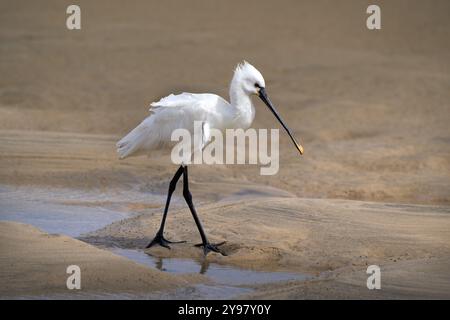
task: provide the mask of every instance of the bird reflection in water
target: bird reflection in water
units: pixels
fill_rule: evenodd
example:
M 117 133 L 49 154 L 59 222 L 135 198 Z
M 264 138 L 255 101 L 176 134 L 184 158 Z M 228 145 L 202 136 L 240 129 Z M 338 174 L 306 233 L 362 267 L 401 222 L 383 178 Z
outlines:
M 210 262 L 207 260 L 205 259 L 201 261 L 196 261 L 196 263 L 199 267 L 199 269 L 198 273 L 203 275 L 206 274 L 210 266 Z M 164 272 L 168 272 L 170 270 L 167 270 L 164 266 L 164 262 L 165 258 L 159 257 L 155 257 L 151 256 L 155 259 L 155 267 L 159 270 Z

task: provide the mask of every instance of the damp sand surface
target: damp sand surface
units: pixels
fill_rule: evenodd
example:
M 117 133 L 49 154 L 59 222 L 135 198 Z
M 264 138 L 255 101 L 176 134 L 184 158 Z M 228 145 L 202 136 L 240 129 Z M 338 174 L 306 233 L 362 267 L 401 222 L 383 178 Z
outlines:
M 274 189 L 253 191 L 251 185 L 245 185 L 246 190 L 219 201 L 200 203 L 206 231 L 214 242 L 227 241 L 222 247 L 227 257 L 212 253 L 205 259 L 200 249 L 193 246 L 200 240 L 189 212 L 176 197 L 167 224 L 166 237 L 173 240 L 186 240 L 186 243 L 173 244 L 171 250 L 159 247 L 144 249 L 158 228 L 162 209 L 152 205 L 150 194 L 135 192 L 117 194 L 113 202 L 107 194 L 97 194 L 93 190 L 87 195 L 75 190 L 65 190 L 48 200 L 31 187 L 27 187 L 21 196 L 21 187 L 2 187 L 2 195 L 5 205 L 20 198 L 21 207 L 2 207 L 1 219 L 6 220 L 16 216 L 16 222 L 2 222 L 2 280 L 5 285 L 3 298 L 36 299 L 226 299 L 244 297 L 300 298 L 341 297 L 355 298 L 448 297 L 448 285 L 450 209 L 446 206 L 428 205 L 412 205 L 341 200 L 305 199 L 274 193 Z M 70 264 L 77 264 L 89 270 L 85 282 L 93 281 L 79 292 L 67 292 L 65 268 Z M 385 291 L 374 294 L 366 289 L 366 267 L 372 264 L 381 265 L 385 278 L 393 280 L 383 282 Z M 134 285 L 135 277 L 141 280 L 141 272 L 164 276 L 158 286 Z M 119 266 L 123 264 L 142 271 L 117 276 L 116 259 Z M 39 210 L 45 210 L 60 210 L 74 220 L 66 222 L 55 213 L 39 215 Z M 87 226 L 81 234 L 75 220 L 84 221 Z M 102 219 L 89 219 L 90 213 L 103 215 Z M 129 199 L 134 199 L 139 206 L 130 206 Z M 38 221 L 43 232 L 32 227 Z M 122 280 L 110 284 L 112 276 Z M 107 279 L 102 278 L 113 268 Z M 48 283 L 43 289 L 41 283 Z
M 96 249 L 67 237 L 82 237 L 86 233 L 134 215 L 129 210 L 129 203 L 145 203 L 147 207 L 151 207 L 152 197 L 149 193 L 132 192 L 108 194 L 109 193 L 83 192 L 79 190 L 23 187 L 23 188 L 2 186 L 0 190 L 0 200 L 2 204 L 0 211 L 0 218 L 5 221 L 1 228 L 15 230 L 19 233 L 32 233 L 45 239 L 41 245 L 47 246 L 46 242 L 62 241 L 62 248 L 58 248 L 60 256 L 55 253 L 54 264 L 64 257 L 68 267 L 65 255 L 71 256 L 68 243 L 72 243 L 74 250 L 80 246 L 85 250 L 91 250 L 93 255 L 98 252 L 97 262 L 87 261 L 85 256 L 75 264 L 85 267 L 89 263 L 99 262 L 110 252 L 116 255 L 115 259 L 122 264 L 127 264 L 120 257 L 130 260 L 129 265 L 138 269 L 135 264 L 148 267 L 150 272 L 173 274 L 179 287 L 182 277 L 197 274 L 202 275 L 190 282 L 184 279 L 184 287 L 174 289 L 172 284 L 166 286 L 170 289 L 154 292 L 153 285 L 146 290 L 135 290 L 121 291 L 119 286 L 113 290 L 105 288 L 105 292 L 97 292 L 93 289 L 94 285 L 89 285 L 81 291 L 64 291 L 64 274 L 58 271 L 61 282 L 55 292 L 41 293 L 42 289 L 35 289 L 35 294 L 24 292 L 14 295 L 5 288 L 6 295 L 2 298 L 27 299 L 193 299 L 227 299 L 254 292 L 253 285 L 293 280 L 303 280 L 309 277 L 298 273 L 278 272 L 264 272 L 213 263 L 209 263 L 207 259 L 171 258 L 160 258 L 144 252 L 141 248 L 129 249 L 110 247 L 106 250 Z M 9 250 L 7 244 L 10 236 L 20 237 L 25 235 L 10 235 L 11 230 L 7 230 L 3 237 L 5 241 L 2 249 Z M 258 194 L 261 192 L 244 190 L 240 194 Z M 35 252 L 34 258 L 42 259 L 40 251 Z M 28 247 L 26 242 L 20 244 L 20 249 Z M 152 201 L 159 201 L 158 197 L 154 196 Z M 46 232 L 43 232 L 30 226 L 35 226 Z M 42 242 L 37 239 L 30 239 L 29 241 Z M 4 269 L 3 276 L 10 275 Z M 49 254 L 50 247 L 43 249 Z M 16 270 L 17 264 L 9 265 Z M 28 262 L 25 257 L 24 264 L 29 266 Z M 105 273 L 110 268 L 105 265 Z M 26 270 L 32 274 L 36 271 Z M 46 262 L 42 261 L 44 269 Z M 20 223 L 8 222 L 15 221 Z

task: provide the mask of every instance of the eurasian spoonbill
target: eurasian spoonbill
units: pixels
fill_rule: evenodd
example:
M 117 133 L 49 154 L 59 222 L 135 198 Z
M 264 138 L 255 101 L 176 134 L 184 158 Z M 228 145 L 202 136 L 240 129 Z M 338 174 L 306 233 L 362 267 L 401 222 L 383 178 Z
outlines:
M 204 129 L 201 149 L 209 142 L 209 128 L 215 128 L 221 130 L 237 128 L 248 129 L 252 123 L 255 115 L 254 105 L 251 100 L 251 95 L 257 95 L 267 106 L 284 128 L 299 152 L 303 155 L 303 148 L 295 139 L 283 121 L 268 97 L 265 88 L 265 81 L 261 73 L 249 63 L 244 61 L 236 67 L 230 86 L 230 103 L 217 95 L 208 93 L 201 94 L 185 93 L 164 97 L 160 101 L 151 103 L 151 114 L 134 129 L 117 143 L 117 151 L 121 159 L 134 155 L 147 154 L 154 150 L 172 146 L 171 135 L 175 129 L 184 128 L 192 132 L 194 125 L 194 121 L 201 121 Z M 161 225 L 154 238 L 149 244 L 147 248 L 157 244 L 170 249 L 169 244 L 174 242 L 165 239 L 163 233 L 171 198 L 179 179 L 183 174 L 183 195 L 193 217 L 203 242 L 197 246 L 203 247 L 205 255 L 211 251 L 226 255 L 218 247 L 224 243 L 213 244 L 209 242 L 198 216 L 192 200 L 192 196 L 189 190 L 188 173 L 188 168 L 187 164 L 182 164 L 177 170 L 170 183 Z

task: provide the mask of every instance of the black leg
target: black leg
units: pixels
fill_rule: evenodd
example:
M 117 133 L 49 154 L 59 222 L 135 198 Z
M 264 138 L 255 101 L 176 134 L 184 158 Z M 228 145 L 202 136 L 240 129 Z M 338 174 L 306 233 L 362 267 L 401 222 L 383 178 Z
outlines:
M 177 183 L 184 171 L 184 169 L 181 165 L 179 168 L 172 179 L 170 183 L 164 212 L 161 224 L 159 229 L 155 237 L 149 244 L 146 248 L 148 248 L 156 244 L 158 244 L 169 249 L 170 249 L 169 243 L 180 243 L 185 241 L 176 242 L 172 242 L 168 240 L 165 239 L 163 235 L 164 231 L 165 223 L 170 203 L 171 197 L 174 191 L 175 191 L 176 185 Z
M 188 171 L 187 166 L 184 166 L 183 175 L 183 195 L 188 205 L 191 212 L 200 234 L 202 240 L 202 244 L 196 245 L 203 247 L 205 256 L 208 252 L 212 251 L 226 255 L 226 254 L 221 251 L 218 247 L 219 246 L 225 243 L 225 242 L 214 244 L 209 243 L 200 221 L 197 214 L 194 206 L 192 200 L 192 196 L 189 190 Z

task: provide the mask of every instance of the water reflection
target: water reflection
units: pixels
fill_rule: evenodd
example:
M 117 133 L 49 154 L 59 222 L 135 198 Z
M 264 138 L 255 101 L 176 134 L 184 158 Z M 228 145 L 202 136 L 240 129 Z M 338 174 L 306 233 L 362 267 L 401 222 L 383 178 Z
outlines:
M 219 284 L 230 285 L 248 285 L 268 283 L 293 280 L 306 280 L 312 278 L 308 275 L 298 273 L 282 272 L 264 272 L 238 268 L 226 265 L 220 265 L 216 263 L 212 263 L 205 259 L 200 261 L 191 259 L 169 258 L 154 257 L 142 251 L 116 248 L 113 252 L 139 263 L 162 271 L 176 274 L 197 273 L 203 274 Z
M 172 263 L 175 262 L 172 260 L 183 260 L 181 259 L 155 257 L 150 254 L 146 253 L 151 259 L 155 260 L 155 267 L 159 270 L 164 272 L 179 273 L 173 267 Z M 204 275 L 206 274 L 210 265 L 210 263 L 208 260 L 204 259 L 203 261 L 196 261 L 192 260 L 192 264 L 194 265 L 198 265 L 198 271 L 197 273 Z M 188 270 L 192 269 L 189 262 L 185 262 L 182 264 L 188 264 L 189 266 Z M 166 263 L 167 267 L 164 266 L 164 261 L 166 261 Z M 190 271 L 185 271 L 188 272 Z

